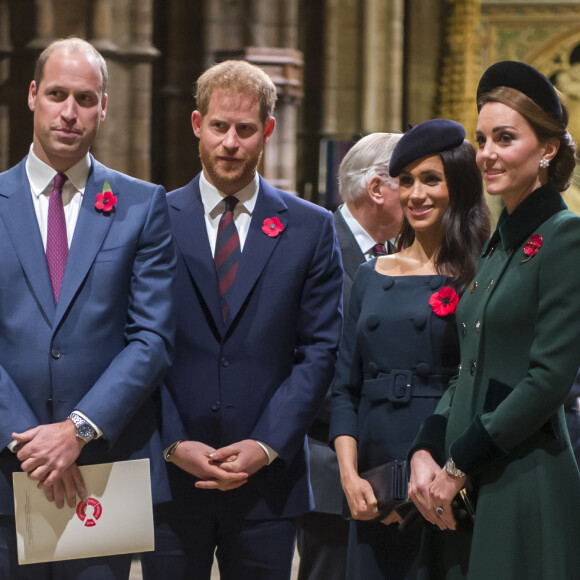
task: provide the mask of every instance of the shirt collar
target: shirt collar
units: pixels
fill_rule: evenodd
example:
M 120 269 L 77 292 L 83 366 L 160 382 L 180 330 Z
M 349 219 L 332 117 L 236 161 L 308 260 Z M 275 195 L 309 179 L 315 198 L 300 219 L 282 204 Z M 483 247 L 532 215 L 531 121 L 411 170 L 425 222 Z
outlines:
M 368 234 L 352 214 L 346 202 L 339 208 L 344 219 L 356 240 L 363 254 L 367 254 L 373 249 L 377 242 Z
M 482 255 L 487 255 L 500 239 L 504 249 L 512 249 L 517 247 L 536 229 L 554 214 L 567 208 L 558 189 L 549 182 L 533 192 L 520 203 L 510 215 L 504 207 L 499 219 L 496 230 L 484 248 Z
M 221 192 L 207 180 L 202 170 L 200 181 L 200 193 L 205 213 L 213 218 L 223 213 L 223 205 L 221 205 L 226 195 Z M 255 206 L 260 185 L 258 172 L 256 172 L 253 180 L 245 187 L 234 194 L 239 201 L 236 207 L 237 211 L 245 211 L 251 215 Z
M 26 170 L 32 192 L 37 198 L 42 194 L 53 180 L 57 172 L 51 167 L 37 157 L 33 150 L 33 145 L 31 145 L 26 163 Z M 87 152 L 87 155 L 71 168 L 65 172 L 69 181 L 76 189 L 82 193 L 85 189 L 91 164 L 90 156 Z

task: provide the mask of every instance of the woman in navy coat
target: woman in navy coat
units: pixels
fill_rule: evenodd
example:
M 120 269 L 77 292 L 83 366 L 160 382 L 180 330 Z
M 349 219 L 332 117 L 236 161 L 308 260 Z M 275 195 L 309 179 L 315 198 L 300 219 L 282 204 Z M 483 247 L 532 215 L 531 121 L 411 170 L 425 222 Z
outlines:
M 398 253 L 365 263 L 359 269 L 355 278 L 334 384 L 330 436 L 338 455 L 342 483 L 352 516 L 348 550 L 347 579 L 414 579 L 421 529 L 420 525 L 400 534 L 396 523 L 401 520 L 394 512 L 377 521 L 377 501 L 370 485 L 359 473 L 394 459 L 404 459 L 423 420 L 433 412 L 450 379 L 457 371 L 459 349 L 454 313 L 458 298 L 475 271 L 477 258 L 488 232 L 489 223 L 473 148 L 466 140 L 464 128 L 454 121 L 438 119 L 417 125 L 402 137 L 391 157 L 390 175 L 399 178 L 399 195 L 405 222 L 398 240 Z

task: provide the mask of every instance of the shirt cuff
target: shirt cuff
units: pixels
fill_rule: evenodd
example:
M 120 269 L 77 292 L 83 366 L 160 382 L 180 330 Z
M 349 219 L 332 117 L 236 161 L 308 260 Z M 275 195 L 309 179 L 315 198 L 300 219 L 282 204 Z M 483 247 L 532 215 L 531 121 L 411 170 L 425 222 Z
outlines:
M 14 440 L 13 440 L 5 447 L 9 448 L 7 449 L 13 453 L 16 453 L 15 449 L 18 444 L 18 441 Z
M 95 435 L 94 439 L 97 439 L 103 436 L 103 433 L 95 423 L 88 418 L 85 414 L 80 411 L 75 409 L 73 412 L 77 414 L 83 418 L 84 420 L 88 422 L 95 431 Z
M 256 443 L 263 449 L 267 456 L 268 460 L 268 465 L 272 463 L 278 456 L 278 453 L 272 449 L 269 445 L 260 441 L 255 440 Z

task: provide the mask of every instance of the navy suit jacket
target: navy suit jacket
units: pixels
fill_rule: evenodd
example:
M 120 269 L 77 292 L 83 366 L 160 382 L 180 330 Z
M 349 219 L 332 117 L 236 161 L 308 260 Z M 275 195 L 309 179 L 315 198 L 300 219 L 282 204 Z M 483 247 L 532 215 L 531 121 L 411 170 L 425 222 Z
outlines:
M 168 465 L 174 497 L 204 502 L 210 493 L 250 518 L 292 517 L 312 508 L 305 435 L 331 382 L 342 325 L 341 306 L 342 272 L 340 254 L 331 215 L 328 211 L 275 188 L 260 178 L 260 188 L 237 272 L 230 304 L 230 321 L 225 325 L 221 317 L 216 274 L 207 234 L 197 175 L 192 182 L 168 195 L 172 225 L 178 251 L 176 298 L 178 313 L 175 359 L 168 375 L 163 408 L 163 437 L 166 445 L 178 439 L 197 440 L 217 448 L 245 439 L 267 442 L 280 455 L 277 459 L 254 475 L 241 488 L 226 492 L 194 489 L 194 478 L 173 465 Z M 283 231 L 271 238 L 262 231 L 263 220 L 276 216 L 282 221 Z
M 151 393 L 161 382 L 171 359 L 175 322 L 171 298 L 175 273 L 175 254 L 163 187 L 140 181 L 109 169 L 91 158 L 91 168 L 70 249 L 58 304 L 54 304 L 51 282 L 25 168 L 25 160 L 0 176 L 0 368 L 0 514 L 12 513 L 11 473 L 21 469 L 18 459 L 4 447 L 10 442 L 12 432 L 21 432 L 33 426 L 65 420 L 72 409 L 82 410 L 103 432 L 105 436 L 84 446 L 77 462 L 83 464 L 151 457 L 153 493 L 155 501 L 166 500 L 169 492 L 161 454 L 162 450 Z M 106 179 L 118 201 L 114 210 L 108 215 L 95 210 L 95 197 L 103 188 Z
M 354 278 L 359 266 L 366 261 L 365 255 L 361 250 L 359 245 L 354 235 L 345 220 L 341 212 L 339 206 L 334 213 L 334 222 L 341 250 L 344 270 L 343 297 L 344 309 L 347 310 L 349 306 L 351 292 Z
M 340 515 L 344 513 L 344 495 L 340 481 L 340 475 L 338 463 L 335 452 L 328 446 L 330 423 L 331 389 L 329 389 L 317 416 L 309 432 L 310 469 L 316 512 Z M 354 278 L 360 264 L 365 262 L 365 257 L 351 230 L 343 217 L 339 206 L 333 214 L 335 227 L 340 247 L 344 271 L 343 290 L 343 302 L 345 311 L 348 307 Z

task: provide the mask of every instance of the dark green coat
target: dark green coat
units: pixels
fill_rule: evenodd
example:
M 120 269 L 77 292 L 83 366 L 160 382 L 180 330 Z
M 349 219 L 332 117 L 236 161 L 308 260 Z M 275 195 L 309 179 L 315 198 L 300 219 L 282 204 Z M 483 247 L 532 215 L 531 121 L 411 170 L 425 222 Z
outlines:
M 456 316 L 462 350 L 460 372 L 433 417 L 425 423 L 413 448 L 428 447 L 441 462 L 450 454 L 459 468 L 479 482 L 479 496 L 470 554 L 468 541 L 451 531 L 439 536 L 456 545 L 455 555 L 448 561 L 450 546 L 440 545 L 432 556 L 446 561 L 441 574 L 425 577 L 464 578 L 471 580 L 568 580 L 580 578 L 580 477 L 570 446 L 562 408 L 580 364 L 580 218 L 568 211 L 558 191 L 549 184 L 533 192 L 510 214 L 501 214 L 497 230 L 485 246 L 475 279 L 462 298 Z M 537 254 L 528 257 L 523 249 L 533 233 L 543 237 Z M 468 573 L 459 565 L 469 559 Z

